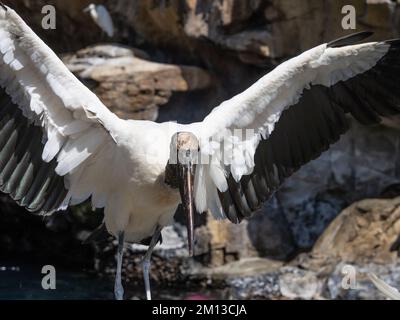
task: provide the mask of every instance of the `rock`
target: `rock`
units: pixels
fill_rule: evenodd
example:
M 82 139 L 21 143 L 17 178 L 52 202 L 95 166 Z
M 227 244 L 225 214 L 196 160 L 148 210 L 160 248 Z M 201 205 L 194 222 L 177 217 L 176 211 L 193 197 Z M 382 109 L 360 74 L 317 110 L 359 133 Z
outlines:
M 294 240 L 291 228 L 281 207 L 278 202 L 276 197 L 274 197 L 266 203 L 258 213 L 247 222 L 248 225 L 247 230 L 248 237 L 258 255 L 284 261 L 290 259 L 297 250 L 297 246 Z
M 395 4 L 391 4 L 384 0 L 367 0 L 367 4 L 366 9 L 363 13 L 359 18 L 359 21 L 369 27 L 382 29 L 380 31 L 387 32 L 391 32 L 393 29 L 393 22 L 391 18 Z
M 218 45 L 241 54 L 247 53 L 265 58 L 269 56 L 269 50 L 267 44 L 268 33 L 265 29 L 266 21 L 259 13 L 265 5 L 260 1 L 237 1 L 225 0 L 212 3 L 207 3 L 194 0 L 165 2 L 159 6 L 146 2 L 133 2 L 126 0 L 119 0 L 115 10 L 131 24 L 142 40 L 151 42 L 161 46 L 173 46 L 188 50 L 202 47 L 201 39 L 205 38 Z M 246 25 L 257 16 L 259 27 L 246 29 Z
M 396 130 L 381 127 L 367 128 L 352 122 L 350 131 L 326 152 L 317 159 L 309 163 L 287 180 L 276 195 L 279 200 L 279 205 L 287 220 L 293 233 L 294 242 L 297 247 L 306 249 L 311 248 L 319 236 L 342 209 L 354 202 L 365 197 L 378 197 L 387 187 L 398 183 L 400 178 L 398 145 L 399 137 Z
M 383 265 L 379 264 L 369 263 L 365 265 L 359 265 L 355 264 L 350 266 L 356 271 L 355 286 L 354 288 L 346 288 L 342 287 L 343 275 L 342 271 L 344 266 L 348 266 L 347 264 L 339 263 L 335 268 L 335 269 L 326 281 L 326 289 L 323 294 L 329 299 L 364 300 L 385 300 L 386 298 L 371 282 L 368 277 L 367 274 L 371 272 L 378 274 L 380 278 L 393 287 L 399 287 L 400 282 L 399 263 L 391 264 L 387 264 Z
M 310 253 L 301 255 L 288 264 L 314 273 L 323 285 L 317 290 L 315 296 L 324 297 L 330 299 L 382 299 L 382 296 L 371 283 L 367 276 L 367 272 L 373 272 L 394 287 L 398 287 L 400 282 L 399 236 L 400 232 L 400 198 L 393 199 L 368 199 L 357 202 L 345 209 L 329 226 L 318 240 Z M 343 282 L 346 275 L 354 277 L 354 287 L 343 286 Z M 348 269 L 353 270 L 351 276 Z
M 340 260 L 360 264 L 370 263 L 389 264 L 398 261 L 399 248 L 400 222 L 400 198 L 393 199 L 369 199 L 358 202 L 345 209 L 329 226 L 318 240 L 313 249 L 313 253 L 320 255 L 327 254 Z
M 123 57 L 135 57 L 146 60 L 150 60 L 149 55 L 145 51 L 135 48 L 118 44 L 108 44 L 104 43 L 90 46 L 79 50 L 77 52 L 63 55 L 63 60 L 67 62 L 72 63 L 73 71 L 82 71 L 85 66 L 90 62 L 96 65 L 96 58 L 100 63 L 104 59 L 116 58 Z
M 387 265 L 398 263 L 400 224 L 400 212 L 398 208 L 400 201 L 400 197 L 392 199 L 368 199 L 357 202 L 353 204 L 344 210 L 333 220 L 329 226 L 318 239 L 310 253 L 300 255 L 290 262 L 291 265 L 299 265 L 306 269 L 317 271 L 321 274 L 329 273 L 333 271 L 334 266 L 340 262 L 361 265 L 371 263 Z
M 329 41 L 354 30 L 344 31 L 341 26 L 342 7 L 349 2 L 344 0 L 333 1 L 325 0 L 273 0 L 269 1 L 251 0 L 236 1 L 230 0 L 221 0 L 206 2 L 197 0 L 150 2 L 124 0 L 110 1 L 97 1 L 108 8 L 114 21 L 116 32 L 113 41 L 141 44 L 148 43 L 156 47 L 162 47 L 184 52 L 185 60 L 209 62 L 216 60 L 220 61 L 218 50 L 213 50 L 210 44 L 232 52 L 242 63 L 263 66 L 270 64 L 270 59 L 284 59 L 323 42 Z M 47 3 L 43 1 L 19 0 L 11 4 L 25 17 L 29 17 L 33 28 L 54 48 L 59 52 L 72 51 L 103 40 L 97 26 L 93 22 L 82 10 L 89 4 L 90 0 L 72 0 L 67 5 L 62 1 L 52 1 L 57 11 L 57 27 L 63 30 L 61 42 L 60 35 L 52 30 L 42 30 L 41 25 L 41 7 Z M 355 0 L 350 4 L 355 7 L 358 19 L 357 30 L 365 28 L 376 32 L 375 39 L 392 38 L 398 29 L 398 9 L 396 5 L 387 1 Z M 224 69 L 223 64 L 215 64 L 216 69 Z M 194 56 L 193 52 L 203 52 Z
M 345 34 L 354 32 L 354 30 L 345 31 L 341 26 L 341 22 L 344 15 L 341 13 L 343 6 L 348 5 L 348 1 L 342 0 L 337 1 L 319 0 L 311 0 L 307 1 L 295 0 L 275 0 L 265 9 L 265 15 L 269 22 L 270 26 L 270 56 L 276 58 L 292 56 L 301 51 L 304 51 L 321 43 L 328 42 Z M 351 4 L 355 9 L 358 17 L 364 16 L 366 11 L 372 11 L 376 8 L 367 9 L 366 1 L 362 0 L 351 1 Z M 392 30 L 388 28 L 384 32 L 380 32 L 379 37 L 386 31 L 386 36 L 391 35 Z M 357 25 L 357 30 L 363 28 L 363 24 L 360 21 Z M 378 21 L 375 28 L 379 31 L 380 26 Z M 372 25 L 367 28 L 376 31 Z M 370 19 L 375 21 L 374 16 Z M 389 19 L 390 14 L 385 17 Z
M 256 256 L 256 252 L 250 241 L 249 242 L 247 227 L 247 222 L 232 226 L 230 222 L 226 221 L 217 221 L 210 215 L 208 217 L 206 226 L 209 232 L 210 236 L 209 242 L 210 248 L 209 248 L 211 256 L 210 259 L 210 264 L 214 266 L 219 266 L 231 261 L 246 257 Z
M 229 286 L 229 297 L 234 300 L 243 299 L 277 299 L 281 298 L 279 283 L 279 272 L 273 272 L 271 273 L 261 274 L 251 277 L 240 277 L 229 279 L 226 284 Z
M 94 1 L 88 0 L 71 0 L 67 1 L 57 0 L 48 1 L 42 0 L 6 0 L 4 3 L 17 11 L 25 21 L 29 21 L 29 25 L 51 48 L 57 52 L 70 52 L 75 51 L 85 46 L 102 41 L 105 38 L 101 31 L 88 14 L 82 10 Z M 42 28 L 42 20 L 44 16 L 41 9 L 46 5 L 53 5 L 56 11 L 56 29 L 46 29 Z M 112 8 L 105 0 L 100 0 L 95 3 L 105 5 L 110 12 L 112 17 L 115 18 Z M 120 32 L 115 32 L 118 36 L 113 38 L 114 42 L 120 40 Z M 119 23 L 114 26 L 118 27 Z
M 198 42 L 205 38 L 217 45 L 235 52 L 237 56 L 242 62 L 259 65 L 268 58 L 279 59 L 295 55 L 318 44 L 332 40 L 347 33 L 340 27 L 343 16 L 342 9 L 348 2 L 344 0 L 337 1 L 319 0 L 283 0 L 261 1 L 247 0 L 241 1 L 223 0 L 207 3 L 195 0 L 165 2 L 157 6 L 144 2 L 131 2 L 127 0 L 119 0 L 115 11 L 128 20 L 140 37 L 159 46 L 177 47 L 183 50 L 190 50 L 198 46 Z M 395 31 L 394 14 L 394 5 L 384 1 L 372 1 L 358 0 L 351 3 L 355 8 L 358 20 L 357 29 L 367 28 L 376 32 L 375 39 L 386 37 L 391 38 Z
M 281 274 L 279 278 L 279 282 L 280 292 L 282 296 L 287 298 L 294 299 L 310 299 L 315 298 L 318 296 L 322 283 L 317 278 L 315 273 L 311 271 L 302 270 L 297 268 L 289 267 L 285 267 L 281 269 Z
M 282 265 L 282 263 L 277 261 L 261 258 L 255 257 L 253 258 L 244 258 L 237 261 L 231 262 L 226 264 L 222 266 L 214 267 L 199 268 L 192 276 L 195 275 L 205 277 L 209 277 L 215 280 L 226 280 L 227 278 L 244 277 L 248 277 L 257 275 L 265 273 L 269 273 L 277 271 Z
M 223 267 L 219 267 L 207 275 L 212 277 L 214 285 L 216 280 L 219 284 L 223 279 L 223 283 L 216 287 L 221 287 L 228 288 L 228 297 L 234 299 L 319 299 L 323 282 L 317 278 L 316 273 L 312 271 L 303 270 L 294 267 L 284 266 L 280 263 L 265 259 L 244 259 L 244 262 L 237 262 L 229 264 Z
M 212 82 L 211 78 L 207 72 L 197 67 L 172 65 L 152 62 L 138 57 L 148 57 L 143 51 L 118 45 L 100 45 L 79 50 L 76 54 L 64 56 L 64 62 L 81 80 L 87 84 L 110 110 L 125 119 L 130 118 L 138 119 L 155 120 L 158 114 L 158 107 L 167 103 L 173 92 L 182 92 L 205 89 L 211 86 Z
M 397 199 L 356 201 L 369 197 L 393 197 L 399 195 L 400 164 L 399 139 L 399 120 L 384 120 L 384 126 L 365 128 L 352 122 L 351 131 L 319 158 L 305 166 L 288 180 L 269 202 L 253 218 L 238 225 L 215 221 L 208 217 L 201 216 L 196 226 L 196 258 L 187 258 L 186 228 L 181 221 L 165 231 L 163 245 L 156 248 L 152 266 L 152 280 L 155 285 L 206 286 L 212 288 L 222 286 L 234 298 L 303 299 L 348 299 L 381 297 L 362 274 L 371 270 L 395 287 L 399 287 L 398 258 L 398 226 Z M 63 57 L 69 68 L 89 86 L 112 110 L 123 118 L 175 120 L 185 123 L 201 120 L 215 106 L 246 88 L 280 62 L 322 42 L 326 42 L 353 31 L 344 31 L 341 26 L 341 9 L 349 1 L 309 0 L 226 0 L 206 1 L 192 0 L 152 1 L 106 0 L 97 2 L 107 5 L 115 23 L 116 34 L 112 41 L 123 44 L 97 44 L 104 41 L 97 27 L 82 10 L 91 0 L 53 1 L 57 11 L 57 30 L 41 29 L 41 8 L 48 1 L 4 0 L 24 17 L 35 31 L 58 53 L 70 52 Z M 40 217 L 27 216 L 2 198 L 0 247 L 5 254 L 23 255 L 38 252 L 39 257 L 55 257 L 62 262 L 93 267 L 99 273 L 114 277 L 115 259 L 115 244 L 105 242 L 81 248 L 80 242 L 95 225 L 83 222 L 90 211 L 84 206 L 46 220 L 46 229 Z M 400 7 L 385 1 L 354 0 L 351 4 L 355 6 L 357 14 L 357 31 L 364 29 L 375 31 L 374 39 L 392 38 L 400 32 Z M 129 246 L 124 261 L 125 279 L 131 282 L 126 289 L 142 286 L 141 258 L 145 247 Z M 347 263 L 356 267 L 359 290 L 342 289 L 342 269 Z M 26 237 L 17 232 L 28 225 Z
M 319 239 L 310 253 L 300 255 L 293 260 L 285 264 L 274 264 L 266 258 L 263 266 L 270 266 L 259 269 L 257 273 L 247 274 L 234 271 L 234 266 L 241 266 L 238 262 L 214 269 L 219 277 L 223 274 L 229 284 L 232 296 L 238 298 L 250 298 L 254 297 L 272 299 L 382 299 L 383 297 L 371 283 L 367 276 L 367 272 L 373 272 L 394 287 L 399 287 L 400 279 L 399 239 L 400 231 L 400 197 L 393 199 L 369 199 L 357 202 L 345 209 L 330 225 Z M 348 283 L 344 277 L 349 274 L 349 268 L 354 271 L 354 287 L 343 286 L 344 281 Z M 249 265 L 257 266 L 251 260 L 247 260 Z M 229 279 L 230 273 L 235 276 L 233 280 Z M 263 281 L 266 287 L 260 286 Z

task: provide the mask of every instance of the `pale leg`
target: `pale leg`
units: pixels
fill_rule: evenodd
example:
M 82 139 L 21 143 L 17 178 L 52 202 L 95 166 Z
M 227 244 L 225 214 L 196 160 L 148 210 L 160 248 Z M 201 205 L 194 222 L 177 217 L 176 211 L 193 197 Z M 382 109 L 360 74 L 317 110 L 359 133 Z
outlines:
M 150 261 L 153 250 L 157 243 L 159 239 L 161 232 L 162 227 L 157 227 L 155 232 L 152 237 L 149 247 L 143 258 L 142 265 L 143 263 L 143 274 L 145 287 L 146 295 L 147 300 L 151 300 L 151 293 L 149 276 L 150 268 Z
M 120 232 L 117 237 L 118 241 L 117 263 L 117 267 L 116 274 L 114 290 L 115 298 L 117 300 L 123 300 L 124 290 L 121 281 L 122 260 L 123 256 L 124 236 L 124 232 Z

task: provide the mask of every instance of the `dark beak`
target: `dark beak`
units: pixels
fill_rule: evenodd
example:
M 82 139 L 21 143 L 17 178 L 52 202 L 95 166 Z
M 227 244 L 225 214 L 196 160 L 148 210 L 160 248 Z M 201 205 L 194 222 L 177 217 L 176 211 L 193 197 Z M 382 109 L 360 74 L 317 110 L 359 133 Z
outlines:
M 189 163 L 187 164 L 180 164 L 179 167 L 180 175 L 179 184 L 179 188 L 182 201 L 182 206 L 185 214 L 187 218 L 187 225 L 188 243 L 189 255 L 193 257 L 194 231 L 194 218 L 195 210 L 193 194 L 194 175 L 195 171 L 195 165 Z

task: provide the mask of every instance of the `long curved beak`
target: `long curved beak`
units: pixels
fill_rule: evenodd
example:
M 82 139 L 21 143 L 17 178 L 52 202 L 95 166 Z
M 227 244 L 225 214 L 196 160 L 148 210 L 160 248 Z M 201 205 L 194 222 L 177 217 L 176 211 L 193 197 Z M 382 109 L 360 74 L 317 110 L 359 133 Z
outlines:
M 185 214 L 187 218 L 187 225 L 188 243 L 189 255 L 193 257 L 194 249 L 194 216 L 195 210 L 193 192 L 195 165 L 190 163 L 188 164 L 180 164 L 179 167 L 180 172 L 179 187 L 182 203 L 183 209 Z

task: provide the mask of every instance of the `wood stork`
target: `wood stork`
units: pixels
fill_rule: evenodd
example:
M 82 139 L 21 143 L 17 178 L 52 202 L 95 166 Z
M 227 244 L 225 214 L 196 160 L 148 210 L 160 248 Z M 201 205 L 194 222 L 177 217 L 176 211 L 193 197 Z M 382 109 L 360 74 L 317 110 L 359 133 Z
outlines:
M 89 13 L 93 20 L 110 38 L 113 37 L 114 33 L 114 27 L 112 19 L 107 9 L 102 5 L 99 5 L 91 4 L 82 11 L 86 12 L 90 12 Z
M 363 124 L 370 125 L 379 123 L 382 117 L 400 113 L 400 40 L 357 44 L 372 34 L 367 32 L 358 33 L 314 48 L 280 65 L 246 90 L 218 106 L 201 122 L 184 125 L 171 122 L 159 123 L 148 121 L 122 120 L 108 110 L 96 96 L 78 80 L 12 9 L 3 5 L 0 11 L 0 79 L 1 92 L 0 113 L 0 189 L 31 212 L 46 214 L 80 203 L 90 198 L 93 208 L 104 208 L 106 229 L 118 239 L 117 268 L 115 284 L 116 299 L 122 299 L 121 267 L 124 242 L 139 242 L 151 238 L 143 263 L 146 294 L 150 298 L 149 270 L 151 253 L 160 237 L 162 228 L 171 223 L 177 206 L 181 202 L 188 218 L 189 252 L 193 254 L 193 221 L 195 212 L 210 211 L 218 219 L 228 218 L 235 223 L 251 216 L 278 188 L 283 181 L 307 162 L 318 157 L 348 129 L 347 113 Z

